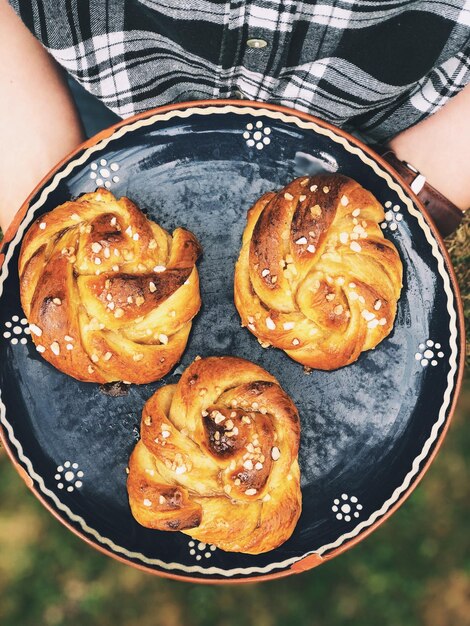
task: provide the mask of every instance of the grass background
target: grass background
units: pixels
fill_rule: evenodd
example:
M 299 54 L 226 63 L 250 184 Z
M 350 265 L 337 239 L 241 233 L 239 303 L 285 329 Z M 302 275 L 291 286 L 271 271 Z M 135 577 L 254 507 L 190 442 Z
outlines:
M 439 454 L 423 480 L 406 503 L 379 529 L 353 549 L 310 572 L 271 582 L 232 586 L 195 585 L 154 577 L 119 563 L 93 550 L 58 523 L 37 501 L 14 470 L 4 452 L 0 450 L 0 626 L 249 626 L 470 626 L 470 470 L 470 381 L 467 377 L 451 427 Z M 456 234 L 447 241 L 464 299 L 468 329 L 470 314 L 469 216 Z M 91 116 L 90 125 L 95 132 L 100 125 Z

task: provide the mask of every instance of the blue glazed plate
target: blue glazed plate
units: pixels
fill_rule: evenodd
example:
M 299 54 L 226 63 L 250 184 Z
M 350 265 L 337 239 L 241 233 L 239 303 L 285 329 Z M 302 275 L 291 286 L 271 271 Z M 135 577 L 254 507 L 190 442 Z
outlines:
M 209 582 L 252 580 L 280 576 L 312 567 L 340 553 L 370 533 L 403 502 L 425 472 L 444 436 L 456 398 L 462 371 L 462 319 L 452 270 L 440 240 L 409 194 L 385 164 L 353 138 L 309 116 L 279 107 L 236 102 L 215 102 L 167 107 L 124 122 L 87 143 L 59 166 L 35 192 L 5 239 L 0 277 L 0 414 L 2 438 L 10 456 L 34 493 L 66 525 L 93 546 L 127 562 L 159 574 Z M 199 265 L 203 306 L 194 323 L 188 346 L 179 365 L 162 382 L 130 387 L 124 396 L 112 397 L 93 384 L 80 383 L 53 368 L 35 351 L 20 304 L 17 264 L 22 237 L 33 220 L 58 205 L 104 184 L 117 196 L 127 195 L 168 231 L 182 225 L 195 233 L 205 250 Z M 278 549 L 259 556 L 229 553 L 192 541 L 185 534 L 154 531 L 141 527 L 131 516 L 126 493 L 126 465 L 138 437 L 142 405 L 160 385 L 175 381 L 196 355 L 234 355 L 255 361 L 275 376 L 299 408 L 302 426 L 300 456 L 304 509 L 293 536 Z M 314 371 L 308 374 L 279 349 L 264 350 L 248 330 L 242 329 L 233 301 L 233 273 L 248 209 L 263 192 L 278 189 L 295 177 L 327 170 L 351 176 L 372 192 L 387 209 L 382 232 L 395 243 L 404 265 L 404 285 L 393 333 L 374 350 L 362 354 L 357 363 L 333 372 Z

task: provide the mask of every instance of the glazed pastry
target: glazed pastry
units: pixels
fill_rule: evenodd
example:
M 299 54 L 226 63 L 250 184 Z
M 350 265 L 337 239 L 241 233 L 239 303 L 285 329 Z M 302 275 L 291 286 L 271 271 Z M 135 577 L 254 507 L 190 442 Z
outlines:
M 379 223 L 384 220 L 384 210 L 374 196 L 355 181 L 342 175 L 320 175 L 296 179 L 279 192 L 268 192 L 259 199 L 249 211 L 240 255 L 236 265 L 234 291 L 235 303 L 244 325 L 266 346 L 271 345 L 282 349 L 293 359 L 308 367 L 330 370 L 347 365 L 357 360 L 361 352 L 373 348 L 389 334 L 393 326 L 402 284 L 402 264 L 395 246 L 383 236 Z
M 128 492 L 132 514 L 141 525 L 154 529 L 181 531 L 202 542 L 216 545 L 223 550 L 256 554 L 277 548 L 291 536 L 301 512 L 301 497 L 298 459 L 299 419 L 296 407 L 274 378 L 263 369 L 243 359 L 232 357 L 211 357 L 194 361 L 183 374 L 178 383 L 160 388 L 144 406 L 141 425 L 141 439 L 137 444 L 129 461 Z
M 195 263 L 202 249 L 192 233 L 182 228 L 177 228 L 172 235 L 150 220 L 127 198 L 116 199 L 108 190 L 100 189 L 58 207 L 35 222 L 25 236 L 20 254 L 19 265 L 21 302 L 30 326 L 32 338 L 42 356 L 59 370 L 81 381 L 103 383 L 122 380 L 140 384 L 157 380 L 167 373 L 181 357 L 187 342 L 192 320 L 200 308 L 199 282 Z

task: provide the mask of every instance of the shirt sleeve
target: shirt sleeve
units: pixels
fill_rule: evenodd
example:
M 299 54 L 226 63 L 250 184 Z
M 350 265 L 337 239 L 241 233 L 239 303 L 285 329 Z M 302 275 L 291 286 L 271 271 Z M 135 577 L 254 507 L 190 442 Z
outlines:
M 438 66 L 434 68 L 391 106 L 372 115 L 363 122 L 356 120 L 357 125 L 364 135 L 373 137 L 374 141 L 385 142 L 406 129 L 422 121 L 442 108 L 451 98 L 459 93 L 470 81 L 470 43 L 462 50 Z

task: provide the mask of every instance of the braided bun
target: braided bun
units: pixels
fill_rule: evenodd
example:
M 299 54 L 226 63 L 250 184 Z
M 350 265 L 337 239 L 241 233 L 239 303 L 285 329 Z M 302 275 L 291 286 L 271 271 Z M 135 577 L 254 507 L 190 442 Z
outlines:
M 193 318 L 200 308 L 199 281 L 195 264 L 201 250 L 195 236 L 185 229 L 177 228 L 171 237 L 163 228 L 151 221 L 127 198 L 116 199 L 110 191 L 100 189 L 60 206 L 34 223 L 24 238 L 19 261 L 22 305 L 30 325 L 32 338 L 43 357 L 61 371 L 81 381 L 103 383 L 121 380 L 140 384 L 153 381 L 165 375 L 179 359 L 186 345 Z
M 261 368 L 243 359 L 232 357 L 210 357 L 197 360 L 185 371 L 177 384 L 160 388 L 145 405 L 142 415 L 141 439 L 133 451 L 129 465 L 128 490 L 131 510 L 138 522 L 146 527 L 163 530 L 179 530 L 202 542 L 214 544 L 224 550 L 256 554 L 274 549 L 289 538 L 293 531 L 301 511 L 301 497 L 298 459 L 299 419 L 295 406 L 273 377 Z
M 375 347 L 392 330 L 402 283 L 402 266 L 396 247 L 383 236 L 379 224 L 384 218 L 383 208 L 373 195 L 352 179 L 339 175 L 320 175 L 296 179 L 278 193 L 268 192 L 259 199 L 249 211 L 240 254 L 235 271 L 235 303 L 244 324 L 265 345 L 269 344 L 282 349 L 293 359 L 307 366 L 330 371 L 354 362 L 361 352 Z

